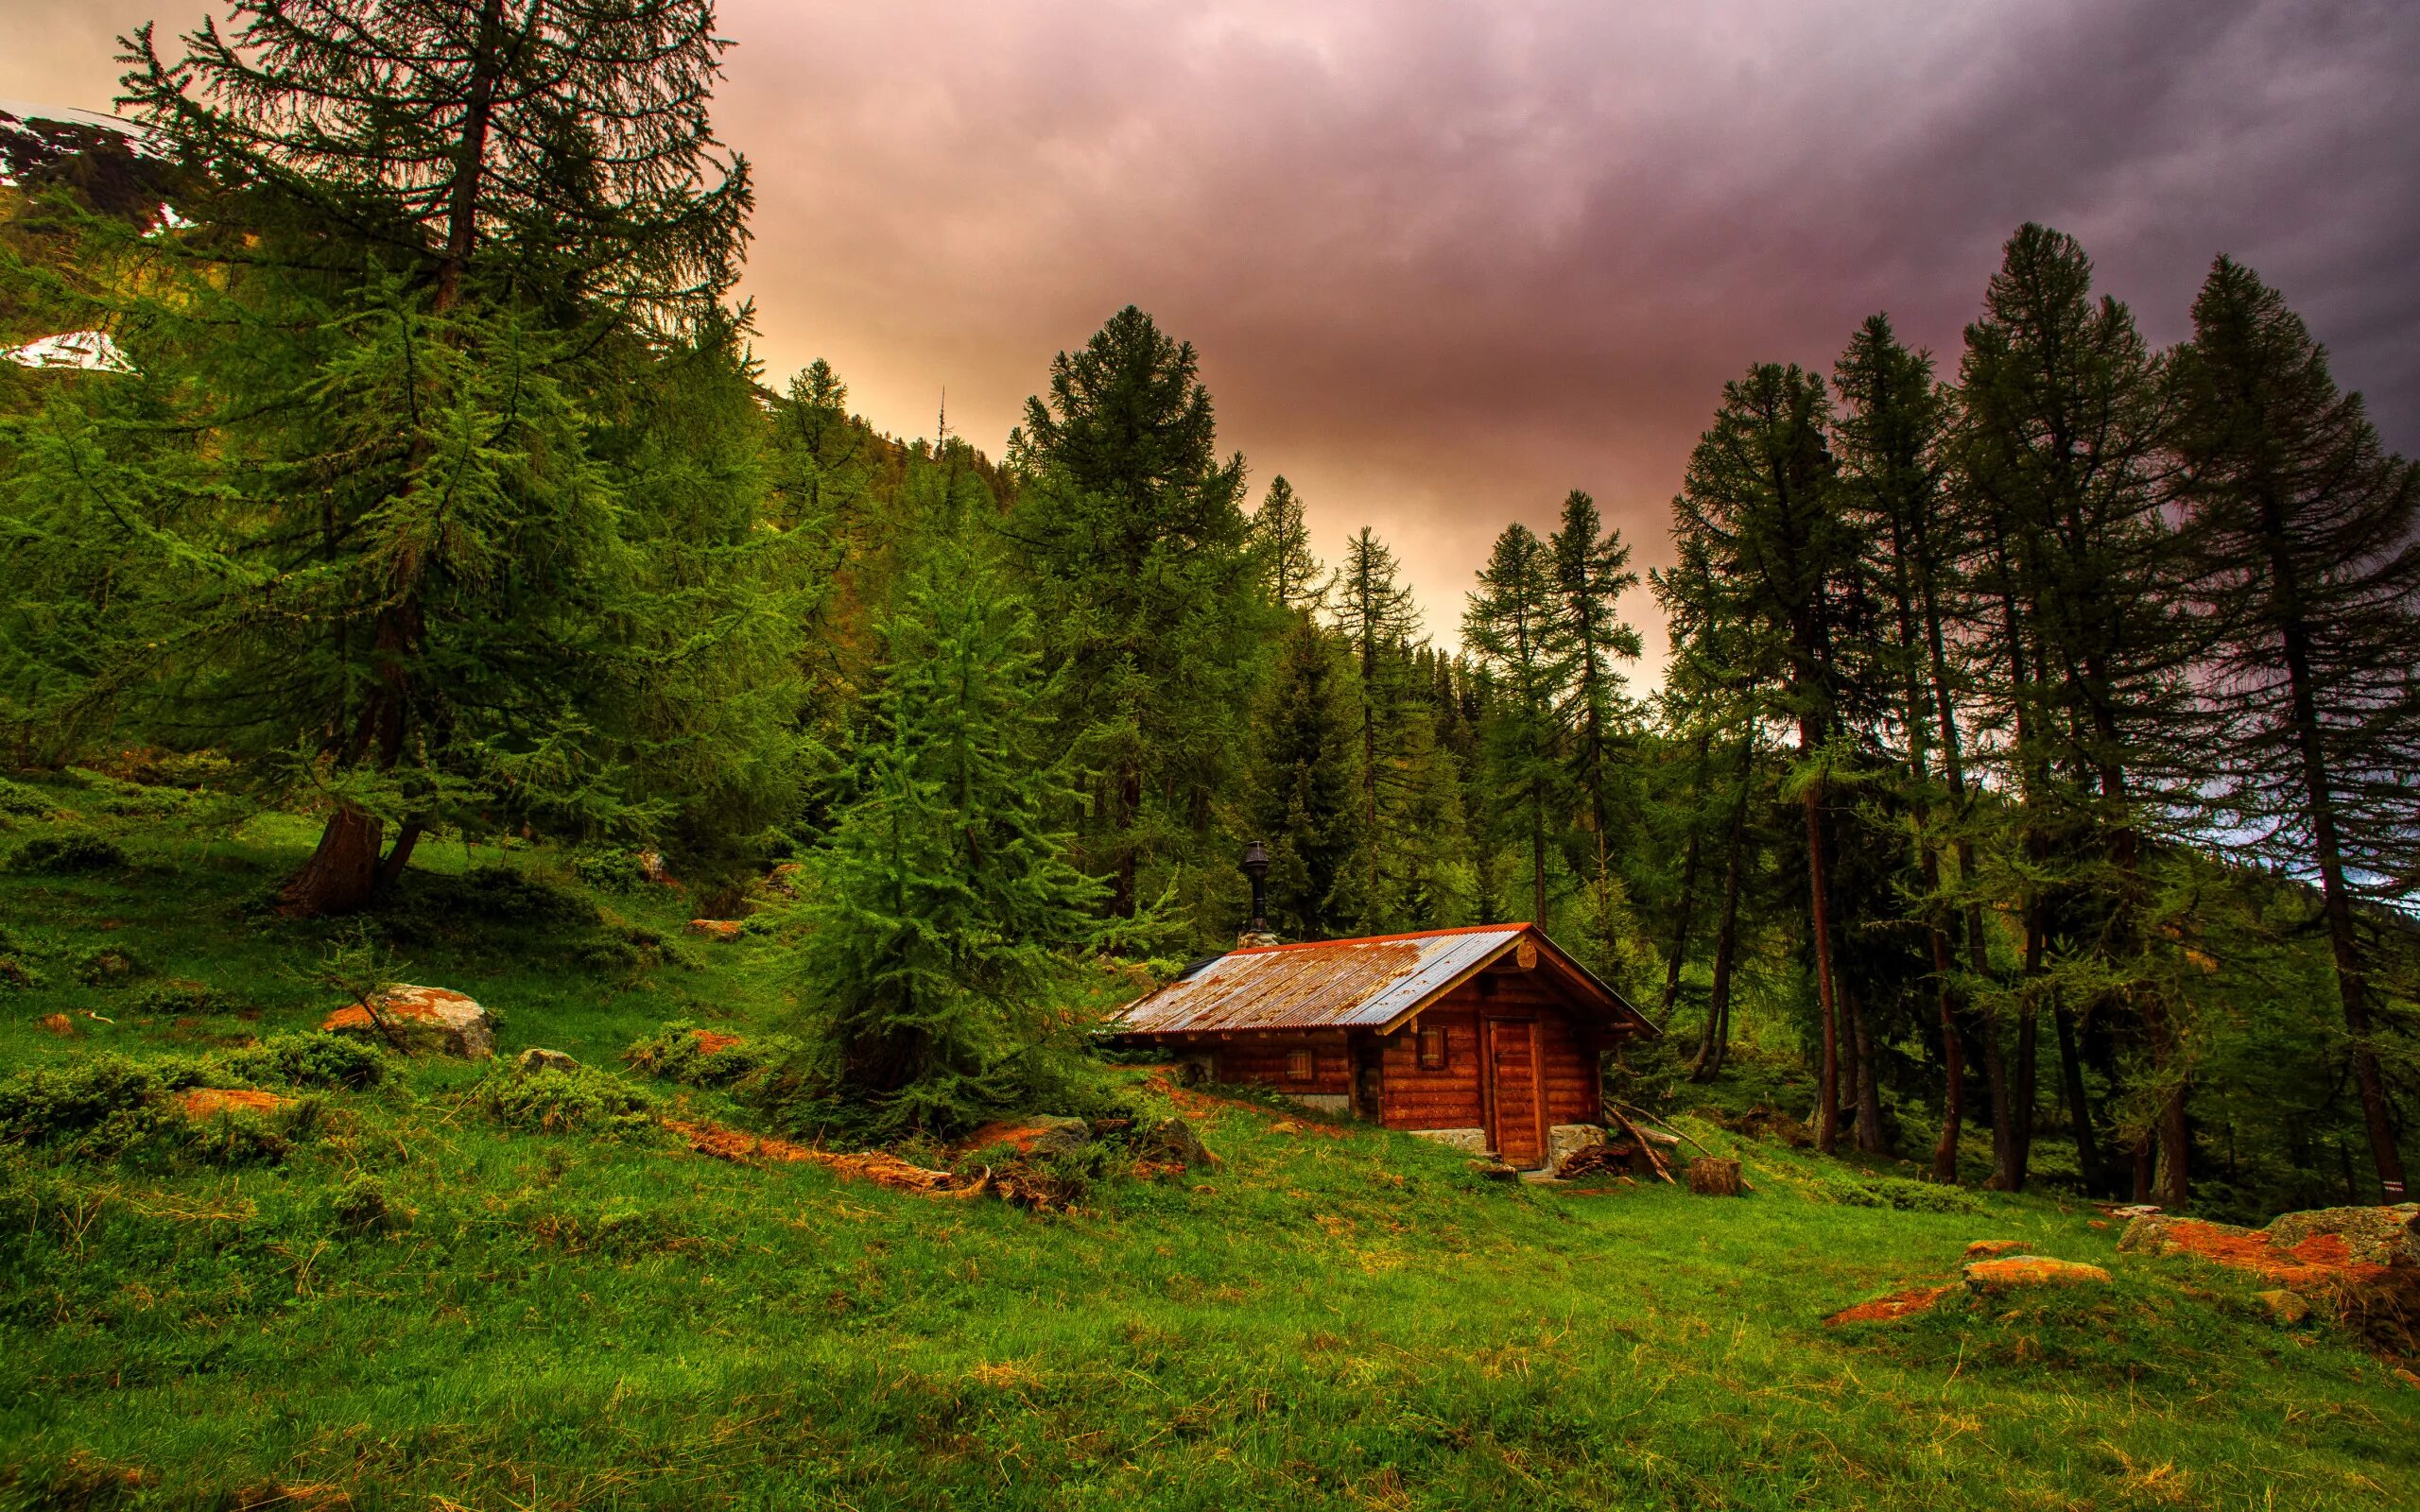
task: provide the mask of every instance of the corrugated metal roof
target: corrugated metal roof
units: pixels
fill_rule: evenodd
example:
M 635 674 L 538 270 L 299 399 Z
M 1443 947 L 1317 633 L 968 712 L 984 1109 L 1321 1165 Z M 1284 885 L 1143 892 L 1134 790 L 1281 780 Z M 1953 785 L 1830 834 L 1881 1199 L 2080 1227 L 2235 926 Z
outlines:
M 1210 1033 L 1277 1028 L 1384 1027 L 1530 933 L 1528 925 L 1510 924 L 1463 930 L 1253 948 L 1229 953 L 1128 1005 L 1115 1028 L 1122 1033 Z

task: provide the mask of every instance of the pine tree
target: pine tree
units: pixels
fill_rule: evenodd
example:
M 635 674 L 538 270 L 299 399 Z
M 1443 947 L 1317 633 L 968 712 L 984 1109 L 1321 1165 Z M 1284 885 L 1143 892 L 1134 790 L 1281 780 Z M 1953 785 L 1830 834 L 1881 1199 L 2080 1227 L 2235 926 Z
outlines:
M 1623 677 L 1612 664 L 1617 660 L 1634 661 L 1644 648 L 1635 628 L 1619 619 L 1618 599 L 1640 580 L 1628 566 L 1631 551 L 1616 530 L 1605 532 L 1591 495 L 1574 489 L 1564 503 L 1560 527 L 1550 538 L 1564 640 L 1570 649 L 1572 673 L 1562 718 L 1570 732 L 1570 778 L 1587 822 L 1584 842 L 1591 853 L 1582 858 L 1595 900 L 1597 954 L 1609 971 L 1615 959 L 1634 947 L 1627 906 L 1627 889 L 1616 874 L 1616 856 L 1629 842 L 1613 834 L 1613 814 L 1634 807 L 1615 794 L 1616 744 L 1629 738 L 1637 714 Z
M 2204 687 L 2226 730 L 2225 776 L 2240 833 L 2290 872 L 2317 875 L 2339 1001 L 2350 1040 L 2353 1078 L 2377 1178 L 2390 1204 L 2403 1199 L 2406 1182 L 2377 1045 L 2375 973 L 2354 914 L 2359 901 L 2399 898 L 2420 874 L 2410 759 L 2420 747 L 2420 709 L 2411 697 L 2412 669 L 2420 664 L 2420 465 L 2385 452 L 2359 395 L 2338 389 L 2324 351 L 2278 294 L 2239 263 L 2218 258 L 2193 307 L 2194 337 L 2172 356 L 2173 440 L 2183 463 L 2197 601 L 2220 636 Z
M 1363 858 L 1363 903 L 1374 928 L 1378 915 L 1391 910 L 1390 885 L 1406 883 L 1426 838 L 1404 811 L 1431 791 L 1433 774 L 1426 754 L 1434 742 L 1425 699 L 1415 696 L 1412 677 L 1420 619 L 1410 590 L 1398 581 L 1399 565 L 1390 549 L 1366 525 L 1348 541 L 1342 564 L 1335 578 L 1337 626 L 1355 662 Z
M 2174 543 L 2157 513 L 2161 424 L 2156 367 L 2124 306 L 2092 295 L 2092 263 L 2071 237 L 2031 224 L 2013 236 L 1986 295 L 1984 318 L 1966 328 L 1958 479 L 1981 538 L 1976 593 L 1996 612 L 1995 699 L 2008 734 L 1998 759 L 2018 799 L 2019 834 L 2009 865 L 2025 927 L 2010 1146 L 1998 1185 L 2023 1186 L 2033 1093 L 2035 1023 L 2042 1002 L 2126 1017 L 2138 1031 L 2146 1053 L 2135 1105 L 2157 1139 L 2160 1201 L 2180 1205 L 2187 1195 L 2186 1042 L 2161 947 L 2144 841 L 2150 816 L 2186 817 L 2199 809 L 2194 754 L 2204 747 L 2190 718 L 2184 674 L 2195 652 L 2194 625 L 2167 611 L 2175 575 Z M 2139 1185 L 2149 1187 L 2151 1139 L 2142 1141 Z
M 1876 671 L 1896 696 L 1895 718 L 1908 778 L 1905 804 L 1917 816 L 1914 885 L 1928 945 L 1944 1074 L 1944 1117 L 1932 1161 L 1935 1180 L 1954 1183 L 1963 1114 L 1965 1017 L 1950 931 L 1961 922 L 1974 976 L 1985 974 L 1980 904 L 1969 895 L 1962 915 L 1951 914 L 1941 868 L 1942 833 L 1957 828 L 1967 801 L 1963 749 L 1947 632 L 1949 604 L 1960 590 L 1960 539 L 1945 514 L 1943 477 L 1951 397 L 1935 380 L 1930 356 L 1901 346 L 1886 316 L 1868 318 L 1834 369 L 1841 404 L 1833 428 L 1844 502 L 1864 520 L 1866 534 L 1889 552 L 1876 576 L 1888 616 Z M 1960 883 L 1974 876 L 1973 849 L 1962 831 L 1956 849 Z M 1995 1131 L 2005 1134 L 2010 1110 L 1995 1103 Z
M 1471 655 L 1493 674 L 1494 714 L 1482 728 L 1487 781 L 1495 790 L 1504 818 L 1525 844 L 1530 863 L 1532 919 L 1544 926 L 1548 920 L 1548 849 L 1567 820 L 1568 784 L 1563 758 L 1564 731 L 1561 713 L 1573 681 L 1573 665 L 1552 554 L 1529 527 L 1516 522 L 1500 534 L 1463 617 L 1464 643 Z
M 1795 367 L 1766 364 L 1725 386 L 1722 406 L 1693 453 L 1674 514 L 1689 590 L 1705 600 L 1698 614 L 1735 627 L 1731 662 L 1769 691 L 1772 712 L 1797 726 L 1800 770 L 1792 777 L 1803 810 L 1808 863 L 1809 919 L 1822 1047 L 1817 1128 L 1819 1147 L 1829 1153 L 1838 1138 L 1841 1035 L 1826 797 L 1846 682 L 1836 652 L 1835 627 L 1863 558 L 1862 543 L 1841 507 L 1826 437 L 1830 410 L 1824 381 Z
M 1273 679 L 1261 771 L 1250 803 L 1256 833 L 1266 836 L 1270 859 L 1270 922 L 1278 933 L 1299 940 L 1337 935 L 1340 923 L 1362 917 L 1366 904 L 1356 896 L 1362 880 L 1356 864 L 1366 846 L 1358 798 L 1358 758 L 1344 648 L 1305 611 L 1298 611 L 1282 645 Z
M 1284 475 L 1275 476 L 1252 520 L 1253 546 L 1259 555 L 1270 598 L 1280 608 L 1288 610 L 1315 610 L 1323 606 L 1329 584 L 1322 578 L 1322 565 L 1312 553 L 1302 501 Z
M 1204 850 L 1219 802 L 1234 792 L 1277 612 L 1259 593 L 1240 499 L 1243 458 L 1218 458 L 1212 400 L 1198 379 L 1194 350 L 1163 335 L 1146 313 L 1128 306 L 1079 351 L 1054 359 L 1047 398 L 1031 398 L 1009 455 L 1022 481 L 1007 529 L 1019 544 L 1063 690 L 1064 734 L 1098 773 L 1096 805 L 1080 831 L 1085 865 L 1112 879 L 1112 911 L 1125 916 L 1138 908 L 1146 867 L 1173 867 Z
M 905 587 L 903 608 L 883 625 L 885 656 L 873 723 L 859 749 L 852 799 L 805 865 L 808 880 L 794 921 L 803 927 L 794 973 L 807 1022 L 808 1057 L 798 1079 L 831 1103 L 833 1122 L 862 1118 L 877 1134 L 954 1133 L 1080 1081 L 1080 1023 L 1050 1004 L 1073 954 L 1096 942 L 1102 886 L 1068 864 L 1066 822 L 1079 801 L 1053 737 L 1034 618 L 987 560 L 968 547 L 942 547 Z
M 348 910 L 402 869 L 425 825 L 480 800 L 591 823 L 652 821 L 627 803 L 595 725 L 620 690 L 613 633 L 634 566 L 617 534 L 615 487 L 591 451 L 617 389 L 653 359 L 646 340 L 735 346 L 738 331 L 716 312 L 735 274 L 748 197 L 745 163 L 716 164 L 704 112 L 720 49 L 707 4 L 458 4 L 244 0 L 228 36 L 207 23 L 174 66 L 160 60 L 147 27 L 129 43 L 128 95 L 147 128 L 217 181 L 189 208 L 203 228 L 164 275 L 117 296 L 128 329 L 145 329 L 149 366 L 135 384 L 91 389 L 91 419 L 62 421 L 44 455 L 83 471 L 82 500 L 55 499 L 60 524 L 159 579 L 149 604 L 174 633 L 124 627 L 84 684 L 88 706 L 148 699 L 154 731 L 234 745 L 258 769 L 297 745 L 331 812 L 318 850 L 285 892 L 295 912 Z M 128 534 L 101 495 L 146 496 L 153 528 Z M 207 447 L 159 440 L 162 412 L 213 438 Z

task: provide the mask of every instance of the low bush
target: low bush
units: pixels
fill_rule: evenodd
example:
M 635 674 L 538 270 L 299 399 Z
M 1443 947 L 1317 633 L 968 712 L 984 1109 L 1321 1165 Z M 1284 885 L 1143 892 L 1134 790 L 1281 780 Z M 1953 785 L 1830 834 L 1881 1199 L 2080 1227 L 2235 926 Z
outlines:
M 38 989 L 45 985 L 45 978 L 38 970 L 20 956 L 11 954 L 0 954 L 0 991 L 18 991 Z
M 208 1067 L 194 1061 L 167 1060 L 144 1063 L 107 1052 L 68 1065 L 23 1071 L 0 1084 L 0 1143 L 85 1160 L 127 1159 L 156 1166 L 274 1164 L 318 1131 L 326 1110 L 312 1098 L 270 1109 L 223 1108 L 199 1119 L 187 1116 L 176 1096 L 208 1081 Z
M 106 947 L 88 954 L 77 966 L 77 979 L 88 986 L 106 987 L 122 985 L 147 974 L 149 967 L 130 951 L 119 947 Z
M 687 1020 L 666 1023 L 656 1034 L 631 1044 L 622 1057 L 626 1063 L 659 1078 L 702 1088 L 730 1088 L 761 1076 L 766 1071 L 791 1058 L 799 1051 L 796 1041 L 783 1035 L 748 1039 L 700 1028 Z
M 13 860 L 13 869 L 25 873 L 59 876 L 126 870 L 132 864 L 125 850 L 113 841 L 96 835 L 73 832 L 62 834 L 35 836 L 20 846 Z
M 248 1081 L 280 1083 L 295 1087 L 354 1091 L 365 1091 L 385 1079 L 389 1068 L 387 1056 L 379 1047 L 352 1037 L 320 1032 L 294 1032 L 272 1036 L 257 1045 L 229 1054 L 222 1062 L 231 1073 Z
M 356 1238 L 408 1230 L 416 1215 L 412 1210 L 398 1203 L 376 1177 L 365 1172 L 354 1172 L 336 1193 L 330 1205 L 336 1227 L 342 1232 Z
M 1845 1206 L 1886 1208 L 1897 1211 L 1959 1214 L 1982 1211 L 1982 1205 L 1975 1195 L 1960 1187 L 1878 1175 L 1849 1172 L 1830 1175 L 1822 1181 L 1822 1190 L 1832 1200 Z
M 56 811 L 47 795 L 37 789 L 7 779 L 0 779 L 0 816 L 31 818 L 44 818 Z
M 655 1101 L 644 1091 L 606 1073 L 585 1066 L 570 1069 L 500 1069 L 479 1083 L 473 1094 L 475 1106 L 505 1127 L 550 1133 L 581 1132 L 617 1136 L 654 1126 Z
M 204 983 L 183 978 L 173 978 L 147 986 L 135 996 L 132 1005 L 136 1012 L 169 1018 L 219 1014 L 233 1011 L 235 1005 L 224 994 Z
M 595 890 L 615 894 L 636 893 L 651 885 L 649 870 L 644 853 L 635 850 L 615 848 L 582 852 L 573 860 L 573 873 L 582 883 Z

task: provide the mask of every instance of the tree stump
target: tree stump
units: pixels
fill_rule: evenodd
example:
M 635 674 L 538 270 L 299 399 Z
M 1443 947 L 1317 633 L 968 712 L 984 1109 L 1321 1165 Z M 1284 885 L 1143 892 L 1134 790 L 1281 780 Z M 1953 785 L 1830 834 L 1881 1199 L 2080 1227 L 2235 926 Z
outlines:
M 1685 1173 L 1692 1194 L 1706 1195 L 1737 1196 L 1742 1194 L 1741 1163 L 1736 1160 L 1706 1156 L 1691 1161 Z

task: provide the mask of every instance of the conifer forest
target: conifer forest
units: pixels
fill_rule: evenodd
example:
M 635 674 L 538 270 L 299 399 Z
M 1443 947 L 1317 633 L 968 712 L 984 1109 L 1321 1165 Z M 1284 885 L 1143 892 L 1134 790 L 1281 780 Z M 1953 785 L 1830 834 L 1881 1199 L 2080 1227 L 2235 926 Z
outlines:
M 2067 230 L 2013 224 L 1954 346 L 1911 345 L 1885 307 L 1838 334 L 1829 362 L 1754 361 L 1700 399 L 1703 433 L 1669 488 L 1668 540 L 1627 538 L 1590 477 L 1556 497 L 1468 498 L 1500 530 L 1456 596 L 1416 595 L 1383 520 L 1315 531 L 1284 456 L 1234 450 L 1188 334 L 1105 289 L 1098 328 L 1031 354 L 1030 397 L 1004 444 L 884 433 L 831 362 L 768 371 L 740 280 L 762 167 L 716 133 L 725 47 L 710 0 L 230 0 L 216 22 L 123 38 L 122 129 L 43 121 L 14 138 L 0 200 L 0 346 L 76 332 L 90 361 L 0 364 L 1 869 L 0 1010 L 103 1036 L 134 1011 L 66 941 L 121 895 L 44 893 L 82 875 L 156 901 L 230 891 L 228 940 L 308 942 L 274 993 L 364 1003 L 479 915 L 546 919 L 544 887 L 583 888 L 565 994 L 725 950 L 614 933 L 677 885 L 681 916 L 730 921 L 750 966 L 679 990 L 641 1029 L 745 998 L 753 1059 L 718 1106 L 778 1139 L 897 1152 L 917 1166 L 996 1120 L 1132 1117 L 1103 1022 L 1256 927 L 1246 848 L 1266 850 L 1265 935 L 1294 943 L 1529 921 L 1654 1025 L 1605 1061 L 1608 1099 L 1786 1131 L 1788 1171 L 1886 1170 L 1945 1212 L 2105 1211 L 2131 1203 L 2254 1226 L 2286 1211 L 2404 1204 L 2420 1149 L 2420 464 L 2392 451 L 2304 313 L 2232 254 L 2156 296 L 2183 340 L 2152 341 Z M 40 1237 L 56 1172 L 50 1069 L 0 1092 L 0 1219 Z M 68 1328 L 48 1275 L 26 1252 L 5 1264 L 9 1330 Z M 873 1505 L 1009 1504 L 852 1459 Z M 29 1505 L 76 1505 L 63 1439 L 0 1474 Z M 1526 1494 L 1493 1459 L 1461 1487 L 1362 1505 L 1512 1504 Z M 464 1471 L 438 1500 L 291 1504 L 499 1505 L 516 1484 Z M 635 1128 L 622 1092 L 591 1090 L 562 1127 Z M 1629 1504 L 1766 1504 L 1653 1480 Z M 276 864 L 207 859 L 273 831 L 290 838 Z M 2066 1483 L 2057 1505 L 2152 1505 Z M 356 1234 L 386 1224 L 389 1195 L 344 1209 Z M 492 1081 L 458 1091 L 512 1127 Z M 1899 1504 L 1829 1482 L 1822 1504 Z M 479 857 L 563 880 L 506 884 Z M 683 1495 L 643 1476 L 627 1505 Z M 109 808 L 102 789 L 186 806 Z

